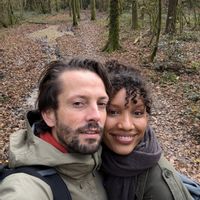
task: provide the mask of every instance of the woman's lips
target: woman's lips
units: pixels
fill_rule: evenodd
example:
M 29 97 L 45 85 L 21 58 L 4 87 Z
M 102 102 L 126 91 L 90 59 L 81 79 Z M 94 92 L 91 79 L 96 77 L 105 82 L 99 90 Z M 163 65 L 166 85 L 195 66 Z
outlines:
M 132 135 L 128 135 L 116 134 L 110 134 L 114 139 L 116 141 L 119 143 L 124 144 L 128 144 L 132 143 L 134 139 L 137 134 Z

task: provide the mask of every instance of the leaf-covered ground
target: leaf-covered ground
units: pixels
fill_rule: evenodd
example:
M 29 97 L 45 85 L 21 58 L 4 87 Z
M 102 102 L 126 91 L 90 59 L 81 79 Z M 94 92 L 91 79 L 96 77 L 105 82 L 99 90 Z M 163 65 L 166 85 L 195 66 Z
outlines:
M 33 104 L 34 98 L 28 98 L 34 94 L 39 76 L 45 64 L 57 57 L 62 56 L 68 59 L 75 57 L 87 57 L 96 59 L 104 62 L 109 59 L 116 59 L 124 63 L 133 65 L 141 70 L 143 74 L 147 76 L 152 92 L 154 103 L 152 115 L 150 121 L 158 137 L 164 152 L 169 161 L 181 172 L 200 182 L 200 69 L 199 65 L 200 61 L 200 42 L 195 40 L 191 40 L 180 38 L 169 43 L 163 35 L 161 38 L 156 64 L 149 64 L 144 60 L 147 60 L 151 49 L 147 45 L 150 40 L 148 33 L 142 34 L 131 31 L 124 26 L 121 27 L 121 40 L 122 50 L 109 54 L 101 52 L 107 38 L 107 23 L 106 18 L 98 17 L 98 20 L 91 22 L 89 16 L 85 13 L 77 29 L 72 27 L 68 16 L 61 14 L 47 17 L 43 19 L 43 23 L 46 19 L 46 24 L 25 23 L 8 29 L 4 29 L 0 30 L 0 81 L 1 85 L 0 92 L 0 162 L 4 162 L 7 158 L 8 146 L 8 138 L 11 133 L 17 130 L 25 127 L 24 122 L 24 114 Z M 165 66 L 170 66 L 167 70 Z M 178 58 L 174 57 L 176 53 Z

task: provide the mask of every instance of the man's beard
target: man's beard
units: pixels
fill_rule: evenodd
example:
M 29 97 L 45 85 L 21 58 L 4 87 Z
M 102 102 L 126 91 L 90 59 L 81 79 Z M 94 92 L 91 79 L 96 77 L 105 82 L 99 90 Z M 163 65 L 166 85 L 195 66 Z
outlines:
M 61 143 L 66 147 L 68 152 L 80 153 L 85 154 L 90 154 L 94 153 L 99 150 L 100 143 L 102 139 L 103 132 L 103 128 L 99 126 L 97 122 L 91 122 L 82 127 L 80 127 L 74 130 L 68 126 L 61 124 L 57 123 L 57 126 L 56 133 Z M 88 133 L 94 130 L 94 128 L 97 135 L 98 133 L 101 139 L 98 142 L 96 139 L 90 138 L 84 140 L 88 142 L 84 142 L 84 144 L 81 144 L 79 137 L 79 135 L 83 134 Z

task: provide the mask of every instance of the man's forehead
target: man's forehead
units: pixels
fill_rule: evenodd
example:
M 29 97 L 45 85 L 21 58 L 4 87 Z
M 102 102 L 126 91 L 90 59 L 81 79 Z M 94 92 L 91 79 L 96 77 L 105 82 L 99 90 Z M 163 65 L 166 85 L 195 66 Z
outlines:
M 72 69 L 68 70 L 67 70 L 62 73 L 59 78 L 62 79 L 73 79 L 77 78 L 81 80 L 81 79 L 85 79 L 87 77 L 91 77 L 99 79 L 101 79 L 99 75 L 96 73 L 92 71 L 84 69 L 75 69 L 71 70 Z
M 62 93 L 66 93 L 69 97 L 73 96 L 74 97 L 83 97 L 92 96 L 107 97 L 107 95 L 104 83 L 103 82 L 99 76 L 95 73 L 88 70 L 70 70 L 72 71 L 68 71 L 64 72 L 60 77 L 60 79 L 62 86 Z

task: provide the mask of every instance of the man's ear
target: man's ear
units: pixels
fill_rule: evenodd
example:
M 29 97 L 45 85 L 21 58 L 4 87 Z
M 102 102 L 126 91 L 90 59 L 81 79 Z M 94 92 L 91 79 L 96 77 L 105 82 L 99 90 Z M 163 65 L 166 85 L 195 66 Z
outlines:
M 49 127 L 54 127 L 56 124 L 56 118 L 55 111 L 53 109 L 49 109 L 41 113 L 43 118 L 43 119 Z

